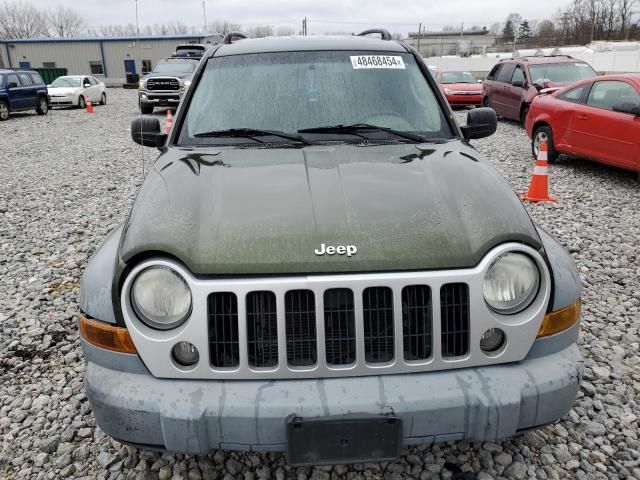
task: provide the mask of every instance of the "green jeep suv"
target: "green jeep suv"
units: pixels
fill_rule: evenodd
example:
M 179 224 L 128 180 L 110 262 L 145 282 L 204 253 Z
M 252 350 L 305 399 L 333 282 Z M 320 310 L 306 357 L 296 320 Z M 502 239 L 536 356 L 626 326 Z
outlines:
M 490 135 L 496 130 L 496 113 L 485 107 L 468 112 L 467 126 L 458 126 L 432 75 L 416 51 L 379 29 L 356 36 L 247 39 L 232 34 L 205 55 L 182 102 L 170 135 L 162 134 L 157 117 L 138 117 L 132 121 L 132 139 L 161 152 L 144 182 L 126 222 L 110 234 L 88 264 L 81 284 L 81 336 L 86 362 L 85 386 L 98 424 L 109 436 L 140 447 L 192 453 L 221 449 L 287 451 L 291 464 L 304 465 L 390 459 L 398 455 L 401 445 L 455 440 L 490 441 L 553 422 L 570 410 L 577 396 L 583 363 L 577 344 L 581 285 L 572 259 L 556 241 L 534 224 L 516 195 L 469 140 Z

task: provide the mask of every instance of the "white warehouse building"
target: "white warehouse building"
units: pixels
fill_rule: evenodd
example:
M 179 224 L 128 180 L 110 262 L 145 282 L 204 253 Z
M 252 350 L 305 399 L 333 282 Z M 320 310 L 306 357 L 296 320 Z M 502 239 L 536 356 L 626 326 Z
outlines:
M 125 81 L 127 73 L 141 75 L 150 71 L 158 61 L 171 55 L 179 44 L 192 43 L 215 44 L 223 40 L 220 34 L 207 34 L 205 35 L 185 35 L 95 38 L 48 38 L 5 40 L 0 40 L 0 68 L 65 68 L 69 75 L 80 74 L 91 74 L 102 79 L 109 85 L 116 85 Z

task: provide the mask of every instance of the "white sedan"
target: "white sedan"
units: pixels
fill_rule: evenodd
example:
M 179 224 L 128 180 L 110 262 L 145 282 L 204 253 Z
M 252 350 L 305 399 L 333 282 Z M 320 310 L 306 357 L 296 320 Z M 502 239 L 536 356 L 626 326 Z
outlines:
M 55 79 L 53 83 L 48 86 L 48 90 L 51 106 L 76 106 L 80 108 L 85 108 L 86 104 L 86 98 L 89 98 L 92 104 L 98 104 L 105 105 L 107 100 L 105 84 L 90 76 L 62 76 Z

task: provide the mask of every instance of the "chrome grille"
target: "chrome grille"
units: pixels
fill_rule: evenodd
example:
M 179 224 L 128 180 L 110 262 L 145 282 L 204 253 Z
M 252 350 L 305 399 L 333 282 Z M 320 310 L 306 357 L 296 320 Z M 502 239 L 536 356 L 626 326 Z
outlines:
M 233 293 L 214 293 L 209 296 L 208 303 L 209 345 L 210 353 L 210 361 L 211 365 L 217 368 L 230 368 L 237 367 L 239 363 L 239 349 L 238 314 L 237 296 Z
M 432 351 L 432 317 L 431 290 L 428 286 L 420 285 L 406 286 L 402 291 L 402 307 L 403 337 L 404 357 L 406 361 L 412 361 L 425 360 L 431 357 Z
M 307 290 L 294 290 L 286 292 L 285 299 L 286 345 L 288 365 L 292 367 L 303 367 L 315 365 L 317 361 L 316 313 L 315 304 L 315 297 L 313 291 Z
M 469 350 L 469 296 L 468 285 L 461 283 L 447 284 L 442 287 L 440 291 L 441 317 L 441 332 L 442 354 L 443 358 L 459 357 L 467 354 Z
M 392 361 L 394 357 L 394 322 L 392 290 L 386 287 L 373 287 L 363 290 L 363 312 L 365 359 L 368 363 L 384 363 Z
M 273 292 L 263 291 L 259 292 L 252 292 L 247 295 L 246 315 L 247 323 L 247 341 L 249 365 L 253 367 L 275 367 L 278 363 L 278 345 L 277 324 L 276 297 Z
M 339 288 L 325 291 L 324 295 L 325 345 L 326 363 L 331 366 L 344 365 L 348 365 L 354 363 L 356 358 L 356 345 L 354 309 L 354 301 L 353 294 L 351 290 Z
M 549 304 L 551 289 L 550 275 L 544 259 L 536 250 L 520 243 L 505 243 L 494 248 L 473 268 L 451 270 L 275 276 L 239 278 L 197 278 L 175 260 L 152 258 L 139 263 L 126 277 L 121 291 L 123 318 L 140 356 L 154 376 L 161 378 L 249 380 L 307 378 L 327 378 L 435 371 L 518 362 L 526 356 L 536 338 Z M 190 318 L 179 328 L 169 331 L 152 330 L 138 318 L 130 302 L 133 281 L 140 272 L 153 265 L 175 269 L 191 287 L 193 302 Z M 525 311 L 504 317 L 490 310 L 483 298 L 482 290 L 485 274 L 494 260 L 507 251 L 520 251 L 534 259 L 542 276 L 538 295 Z M 189 341 L 199 350 L 201 361 L 191 369 L 176 367 L 171 350 L 180 341 Z M 480 350 L 480 337 L 490 328 L 501 328 L 509 340 L 499 356 L 488 356 Z
M 175 91 L 180 90 L 180 83 L 178 79 L 174 78 L 151 78 L 146 81 L 146 90 L 151 91 Z

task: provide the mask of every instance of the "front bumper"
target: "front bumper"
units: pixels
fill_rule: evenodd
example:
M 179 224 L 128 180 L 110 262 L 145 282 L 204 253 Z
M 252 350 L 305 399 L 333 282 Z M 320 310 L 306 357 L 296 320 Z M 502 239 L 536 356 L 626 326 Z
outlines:
M 302 417 L 316 417 L 342 415 L 353 413 L 394 414 L 403 420 L 403 444 L 429 443 L 455 440 L 490 441 L 514 435 L 518 432 L 553 422 L 567 413 L 575 402 L 582 374 L 583 360 L 575 342 L 555 353 L 515 363 L 438 372 L 343 378 L 300 380 L 169 380 L 152 377 L 137 355 L 116 354 L 93 347 L 82 340 L 86 361 L 85 387 L 98 424 L 108 434 L 121 441 L 147 447 L 194 454 L 217 449 L 265 451 L 282 451 L 286 449 L 286 418 L 292 414 Z
M 481 106 L 482 100 L 482 94 L 474 95 L 446 95 L 446 98 L 451 107 L 458 106 Z
M 156 92 L 139 91 L 139 99 L 140 103 L 157 106 L 177 106 L 179 103 L 184 93 L 183 89 L 178 91 L 164 92 L 160 91 Z

